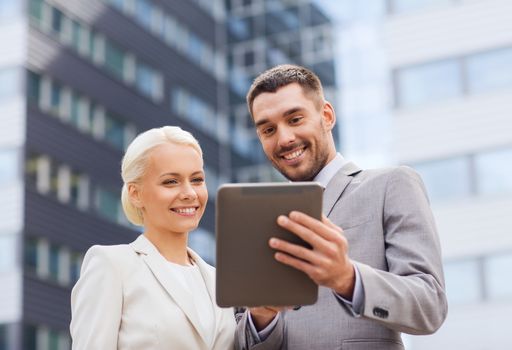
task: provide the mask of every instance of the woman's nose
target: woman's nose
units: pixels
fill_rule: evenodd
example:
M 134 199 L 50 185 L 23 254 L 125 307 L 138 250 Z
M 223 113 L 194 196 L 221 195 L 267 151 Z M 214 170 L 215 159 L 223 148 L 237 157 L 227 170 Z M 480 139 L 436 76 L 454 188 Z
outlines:
M 185 199 L 192 200 L 197 198 L 197 194 L 193 187 L 190 183 L 186 182 L 183 186 L 181 193 L 182 198 Z

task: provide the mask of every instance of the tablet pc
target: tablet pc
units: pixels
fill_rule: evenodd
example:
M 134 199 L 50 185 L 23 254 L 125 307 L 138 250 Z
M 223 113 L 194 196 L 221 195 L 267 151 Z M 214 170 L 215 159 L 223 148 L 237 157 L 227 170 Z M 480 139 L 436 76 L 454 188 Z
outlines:
M 289 183 L 227 184 L 220 187 L 217 194 L 216 202 L 216 300 L 220 307 L 240 306 L 289 306 L 313 304 L 317 301 L 318 287 L 305 273 L 276 261 L 274 257 L 275 250 L 267 244 L 272 236 L 309 247 L 310 246 L 295 235 L 277 225 L 277 217 L 282 214 L 286 215 L 294 210 L 303 212 L 317 219 L 321 219 L 323 188 L 316 182 L 296 182 Z

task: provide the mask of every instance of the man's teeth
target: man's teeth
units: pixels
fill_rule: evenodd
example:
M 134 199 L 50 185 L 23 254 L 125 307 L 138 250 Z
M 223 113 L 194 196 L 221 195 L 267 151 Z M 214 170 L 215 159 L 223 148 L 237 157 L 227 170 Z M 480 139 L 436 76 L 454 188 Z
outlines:
M 301 149 L 294 152 L 283 156 L 286 160 L 291 160 L 296 158 L 301 155 L 304 151 L 304 149 Z
M 172 210 L 178 213 L 192 214 L 193 213 L 196 211 L 196 208 L 177 208 Z

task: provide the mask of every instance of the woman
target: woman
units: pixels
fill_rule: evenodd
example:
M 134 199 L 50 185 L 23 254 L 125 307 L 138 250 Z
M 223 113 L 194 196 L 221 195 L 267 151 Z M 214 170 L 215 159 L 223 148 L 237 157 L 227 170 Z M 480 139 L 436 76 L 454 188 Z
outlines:
M 220 309 L 214 302 L 214 268 L 205 263 L 194 251 L 187 247 L 188 233 L 196 228 L 204 212 L 208 197 L 203 168 L 202 152 L 198 143 L 191 134 L 177 127 L 166 126 L 144 132 L 135 138 L 128 148 L 122 162 L 123 185 L 121 198 L 124 211 L 129 221 L 144 228 L 144 232 L 132 244 L 111 246 L 92 246 L 85 255 L 79 280 L 73 289 L 71 299 L 72 319 L 70 327 L 74 349 L 100 350 L 121 349 L 145 350 L 150 349 L 207 349 L 224 350 L 233 348 L 235 321 L 232 309 Z

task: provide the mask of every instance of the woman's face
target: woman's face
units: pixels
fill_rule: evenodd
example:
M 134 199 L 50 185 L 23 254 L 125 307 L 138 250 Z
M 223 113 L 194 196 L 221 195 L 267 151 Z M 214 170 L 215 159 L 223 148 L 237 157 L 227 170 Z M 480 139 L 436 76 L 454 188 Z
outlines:
M 148 165 L 145 173 L 138 184 L 135 184 L 135 192 L 131 198 L 135 198 L 135 204 L 142 209 L 146 231 L 181 233 L 187 233 L 197 227 L 204 212 L 208 197 L 202 159 L 198 152 L 191 146 L 168 143 L 156 147 L 150 151 Z

